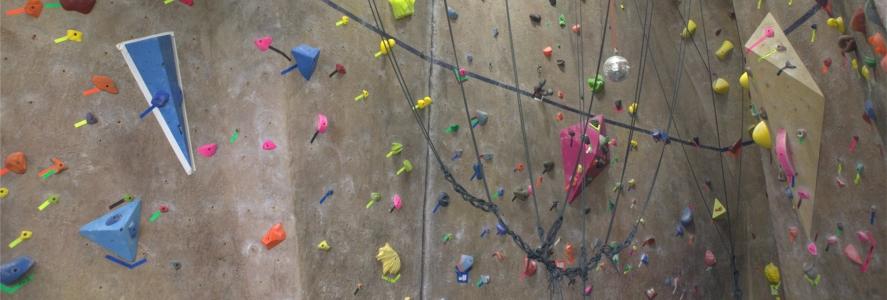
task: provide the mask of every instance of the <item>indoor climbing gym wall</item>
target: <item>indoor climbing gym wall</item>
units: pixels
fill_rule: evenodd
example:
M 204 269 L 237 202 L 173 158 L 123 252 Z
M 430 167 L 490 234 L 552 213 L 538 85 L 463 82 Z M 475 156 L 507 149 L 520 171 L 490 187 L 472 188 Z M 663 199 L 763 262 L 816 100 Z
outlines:
M 0 173 L 0 279 L 3 299 L 872 299 L 887 299 L 885 256 L 887 193 L 887 2 L 872 0 L 485 0 L 177 0 L 3 0 L 0 7 L 0 156 L 4 164 Z

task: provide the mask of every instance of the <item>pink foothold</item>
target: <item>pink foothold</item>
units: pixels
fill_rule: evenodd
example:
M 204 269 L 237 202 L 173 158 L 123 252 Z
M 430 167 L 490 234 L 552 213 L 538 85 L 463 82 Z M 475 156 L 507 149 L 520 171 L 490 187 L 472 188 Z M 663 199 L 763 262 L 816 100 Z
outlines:
M 216 153 L 218 146 L 217 144 L 213 143 L 209 144 L 207 144 L 200 146 L 197 150 L 198 153 L 205 157 L 212 157 Z
M 859 265 L 863 265 L 863 262 L 856 248 L 853 244 L 848 244 L 844 249 L 844 253 L 847 258 L 853 262 Z
M 586 296 L 590 295 L 592 293 L 593 289 L 594 288 L 590 285 L 589 285 L 585 287 L 584 292 Z
M 767 27 L 766 29 L 765 27 L 764 33 L 766 37 L 773 37 L 775 36 L 775 32 L 773 28 L 771 27 Z
M 316 120 L 315 129 L 320 133 L 324 133 L 327 129 L 328 125 L 328 121 L 327 117 L 323 114 L 318 114 Z
M 797 192 L 800 200 L 805 200 L 810 199 L 810 193 L 805 188 L 801 187 L 802 188 L 798 188 Z
M 715 266 L 717 262 L 716 258 L 714 254 L 711 250 L 706 250 L 704 254 L 704 263 L 710 268 Z
M 829 245 L 833 245 L 837 244 L 838 240 L 838 238 L 834 235 L 830 235 L 827 239 L 827 244 Z
M 792 226 L 788 229 L 789 238 L 791 242 L 794 242 L 799 234 L 799 230 L 798 227 Z
M 161 205 L 159 208 L 162 213 L 167 213 L 169 211 L 169 207 L 166 205 Z
M 464 67 L 460 67 L 459 70 L 459 75 L 464 77 L 465 76 L 466 76 L 468 72 L 467 71 Z
M 810 242 L 807 246 L 807 250 L 811 255 L 816 256 L 818 255 L 818 250 L 816 245 L 814 242 Z
M 193 0 L 178 0 L 181 2 L 186 5 L 191 6 L 193 6 Z
M 399 194 L 395 194 L 392 198 L 394 208 L 399 210 L 402 206 L 402 200 Z
M 262 147 L 265 150 L 269 150 L 267 151 L 273 150 L 277 147 L 275 143 L 274 142 L 270 140 L 267 140 L 263 142 Z
M 270 36 L 265 36 L 263 37 L 255 40 L 255 44 L 258 49 L 262 52 L 266 52 L 270 47 L 272 43 L 272 37 Z

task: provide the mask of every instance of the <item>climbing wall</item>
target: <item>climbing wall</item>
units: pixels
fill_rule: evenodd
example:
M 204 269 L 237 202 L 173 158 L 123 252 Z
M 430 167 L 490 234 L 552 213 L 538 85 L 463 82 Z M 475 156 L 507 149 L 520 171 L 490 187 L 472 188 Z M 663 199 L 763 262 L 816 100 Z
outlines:
M 21 150 L 28 156 L 28 173 L 4 175 L 0 182 L 10 193 L 0 201 L 0 236 L 6 244 L 26 229 L 34 235 L 14 248 L 0 249 L 2 264 L 24 254 L 37 260 L 28 283 L 3 299 L 195 298 L 200 299 L 337 299 L 355 296 L 373 299 L 537 299 L 551 296 L 638 299 L 653 291 L 662 299 L 726 299 L 740 289 L 744 299 L 772 297 L 762 269 L 771 262 L 780 267 L 782 282 L 777 291 L 788 298 L 880 298 L 886 291 L 875 283 L 887 280 L 879 247 L 866 274 L 842 254 L 845 246 L 853 243 L 864 258 L 869 248 L 855 237 L 858 230 L 870 230 L 876 240 L 884 240 L 884 221 L 869 224 L 870 207 L 885 208 L 884 112 L 884 70 L 876 68 L 868 81 L 842 63 L 836 30 L 825 25 L 829 16 L 821 9 L 803 18 L 816 1 L 763 1 L 760 10 L 754 1 L 635 1 L 509 1 L 417 1 L 412 16 L 396 20 L 389 1 L 377 0 L 379 25 L 366 0 L 275 1 L 120 2 L 99 0 L 88 15 L 45 4 L 41 16 L 10 15 L 0 18 L 0 156 Z M 826 98 L 816 206 L 810 238 L 804 232 L 791 243 L 788 228 L 802 226 L 778 183 L 775 159 L 750 141 L 748 127 L 758 122 L 749 112 L 750 94 L 738 84 L 744 60 L 756 59 L 740 49 L 769 11 L 784 28 L 799 19 L 799 27 L 787 35 Z M 186 176 L 153 115 L 138 117 L 148 104 L 115 44 L 165 31 L 174 31 L 193 148 L 216 142 L 215 156 L 195 155 L 196 172 Z M 559 131 L 580 122 L 588 108 L 606 118 L 610 162 L 573 203 L 566 206 Z M 146 262 L 131 269 L 106 258 L 106 250 L 77 234 L 81 226 L 109 212 L 108 207 L 129 193 L 143 201 L 137 258 Z M 591 258 L 624 242 L 623 250 L 589 266 L 587 280 L 577 277 L 548 281 L 553 271 L 539 263 L 534 274 L 525 272 L 525 250 L 567 262 L 566 245 L 575 248 L 573 268 L 583 264 L 582 247 Z M 316 69 L 309 81 L 297 72 L 279 75 L 293 63 L 272 50 L 259 51 L 255 39 L 273 36 L 273 46 L 286 54 L 300 43 L 321 49 Z M 616 54 L 626 57 L 631 67 L 627 79 L 593 93 L 586 80 L 594 76 L 598 63 Z M 490 202 L 528 249 L 520 249 L 512 236 L 498 234 L 496 217 L 467 203 L 446 178 L 436 154 L 449 174 L 472 196 Z M 399 255 L 402 267 L 386 280 L 375 254 L 387 242 Z M 120 91 L 82 96 L 94 74 L 110 76 Z M 282 224 L 287 239 L 269 250 L 261 239 L 274 224 Z M 880 118 L 869 125 L 860 118 L 867 89 Z M 466 283 L 458 283 L 456 268 L 462 255 L 474 257 Z M 832 13 L 848 19 L 863 0 L 832 5 Z M 804 263 L 814 263 L 823 280 L 817 287 L 804 280 Z M 563 218 L 548 254 L 538 250 L 556 222 L 562 208 Z M 382 31 L 398 41 L 389 54 L 376 56 Z M 36 173 L 61 159 L 68 169 L 42 180 Z M 312 142 L 317 114 L 328 116 L 329 127 Z M 82 31 L 82 41 L 52 42 L 70 29 Z M 689 207 L 695 222 L 676 234 L 682 212 Z M 722 60 L 714 55 L 725 39 L 737 46 Z M 711 83 L 720 77 L 730 84 L 729 92 L 715 95 Z M 727 216 L 711 220 L 715 198 L 726 206 Z M 531 95 L 542 80 L 553 93 L 536 99 Z M 410 103 L 428 96 L 434 101 L 414 114 Z M 87 112 L 94 113 L 99 123 L 74 128 Z M 875 56 L 858 32 L 859 56 Z M 679 37 L 690 19 L 699 24 L 693 36 Z M 857 161 L 864 165 L 860 185 L 852 184 Z M 55 193 L 60 200 L 40 212 L 36 208 Z M 452 69 L 463 66 L 468 80 L 460 84 Z M 829 73 L 818 72 L 825 57 L 834 60 Z M 472 179 L 477 162 L 483 163 L 483 180 Z M 826 252 L 826 238 L 834 233 L 839 242 Z M 394 58 L 405 80 L 401 86 L 392 65 Z M 403 150 L 386 158 L 393 143 L 403 144 Z M 811 241 L 819 246 L 818 257 L 805 251 Z M 435 209 L 442 193 L 447 193 L 449 205 Z M 809 42 L 812 23 L 819 24 L 815 43 Z M 860 137 L 854 152 L 847 149 L 853 135 Z M 514 197 L 526 191 L 532 181 L 535 193 L 527 197 Z M 843 176 L 849 185 L 839 189 L 834 176 Z M 24 4 L 16 1 L 2 4 L 5 11 Z M 633 102 L 639 103 L 635 119 L 627 111 Z M 835 174 L 838 157 L 844 162 L 843 174 Z M 428 129 L 432 149 L 416 122 Z M 541 174 L 548 161 L 556 165 L 551 173 Z M 488 119 L 472 129 L 471 117 Z M 650 41 L 642 64 L 645 32 Z M 869 23 L 870 35 L 885 29 Z M 330 75 L 338 63 L 348 71 Z M 407 160 L 413 168 L 397 175 Z M 649 11 L 651 27 L 643 29 Z M 626 151 L 634 139 L 638 149 Z M 570 28 L 581 23 L 580 35 Z M 709 251 L 717 263 L 704 259 Z

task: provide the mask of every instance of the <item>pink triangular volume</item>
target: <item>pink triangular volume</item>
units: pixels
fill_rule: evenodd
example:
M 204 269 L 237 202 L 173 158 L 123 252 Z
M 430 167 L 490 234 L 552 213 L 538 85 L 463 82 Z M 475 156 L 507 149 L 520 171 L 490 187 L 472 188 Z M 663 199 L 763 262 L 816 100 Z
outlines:
M 602 138 L 606 136 L 606 126 L 602 114 L 590 119 L 587 123 L 588 128 L 586 134 L 590 143 L 586 145 L 583 145 L 581 136 L 582 132 L 582 123 L 578 123 L 563 129 L 560 132 L 560 138 L 562 153 L 564 176 L 564 189 L 570 193 L 567 199 L 568 203 L 572 203 L 582 190 L 582 181 L 589 176 L 593 178 L 599 174 L 609 162 L 608 155 L 608 151 L 602 150 L 601 144 Z M 577 175 L 570 183 L 572 173 L 576 167 L 576 163 L 577 154 L 579 154 L 580 168 L 576 169 Z M 608 147 L 605 143 L 602 147 Z M 595 161 L 601 162 L 596 164 Z

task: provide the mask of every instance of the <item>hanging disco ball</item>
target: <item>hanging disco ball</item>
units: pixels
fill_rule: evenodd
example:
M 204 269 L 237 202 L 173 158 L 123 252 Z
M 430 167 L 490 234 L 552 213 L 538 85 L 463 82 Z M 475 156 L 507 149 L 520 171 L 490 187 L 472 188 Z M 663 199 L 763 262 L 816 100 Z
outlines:
M 607 59 L 604 63 L 604 75 L 609 81 L 614 82 L 620 82 L 627 78 L 629 71 L 630 67 L 629 63 L 627 59 L 621 56 L 617 55 L 613 55 Z

